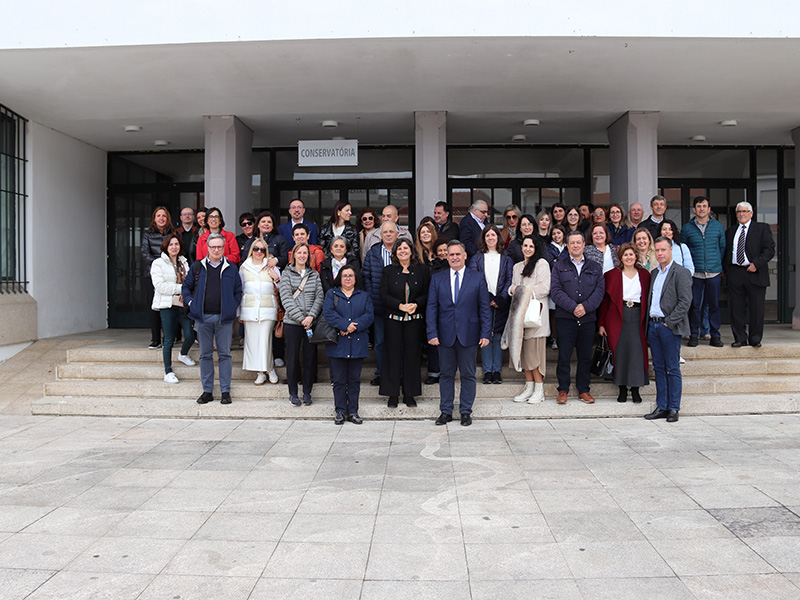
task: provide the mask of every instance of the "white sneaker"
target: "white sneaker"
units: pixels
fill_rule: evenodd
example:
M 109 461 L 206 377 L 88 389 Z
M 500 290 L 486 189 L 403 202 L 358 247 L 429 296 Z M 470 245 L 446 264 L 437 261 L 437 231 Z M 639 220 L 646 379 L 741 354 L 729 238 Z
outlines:
M 274 361 L 274 366 L 277 367 L 284 367 L 285 365 L 285 363 L 283 359 L 277 358 Z
M 679 358 L 679 364 L 685 364 L 685 360 L 682 356 L 680 357 Z
M 168 383 L 175 384 L 179 383 L 179 381 L 177 377 L 174 372 L 169 372 L 171 373 L 167 373 L 164 377 L 164 381 Z
M 513 398 L 513 402 L 524 402 L 528 400 L 528 399 L 534 391 L 534 382 L 527 382 L 526 380 L 525 386 L 522 392 L 518 395 Z
M 551 348 L 555 350 L 558 349 L 558 345 L 556 340 L 554 338 L 551 345 Z
M 193 360 L 187 355 L 179 354 L 178 359 L 180 362 L 188 366 L 195 366 L 196 362 Z
M 268 373 L 269 381 L 272 384 L 276 384 L 280 381 L 279 380 L 277 372 L 273 369 Z
M 258 386 L 262 385 L 266 382 L 267 378 L 266 374 L 263 372 L 259 372 L 255 381 L 255 385 Z
M 527 402 L 532 404 L 541 403 L 544 399 L 544 383 L 534 383 L 534 389 L 532 394 Z

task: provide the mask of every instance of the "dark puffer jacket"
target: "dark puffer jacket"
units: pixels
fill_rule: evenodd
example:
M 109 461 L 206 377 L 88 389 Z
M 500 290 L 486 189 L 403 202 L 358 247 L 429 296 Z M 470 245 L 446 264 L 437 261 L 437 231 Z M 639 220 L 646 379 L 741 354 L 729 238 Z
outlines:
M 165 236 L 172 233 L 171 229 L 165 233 L 161 233 L 156 229 L 154 233 L 148 230 L 143 233 L 140 248 L 146 275 L 149 277 L 151 264 L 157 259 L 161 257 L 161 251 L 160 247 Z
M 568 319 L 575 320 L 581 324 L 596 322 L 596 312 L 602 301 L 605 291 L 605 283 L 601 265 L 584 256 L 584 260 L 580 276 L 568 253 L 564 253 L 557 261 L 552 270 L 550 295 L 556 306 L 556 319 Z M 586 314 L 579 319 L 573 313 L 578 304 L 583 304 Z

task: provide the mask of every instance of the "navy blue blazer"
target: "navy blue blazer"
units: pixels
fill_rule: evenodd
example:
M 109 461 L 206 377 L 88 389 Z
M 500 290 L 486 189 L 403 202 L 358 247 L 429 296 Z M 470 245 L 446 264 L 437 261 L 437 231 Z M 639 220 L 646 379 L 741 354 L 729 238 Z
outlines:
M 441 346 L 453 347 L 457 339 L 463 346 L 477 346 L 481 338 L 491 339 L 491 314 L 488 289 L 483 274 L 473 270 L 464 269 L 463 281 L 460 285 L 458 303 L 453 304 L 450 282 L 450 268 L 433 275 L 430 283 L 426 315 L 427 339 L 438 338 Z
M 501 254 L 499 274 L 496 285 L 497 295 L 489 294 L 490 302 L 493 301 L 498 305 L 498 309 L 492 309 L 493 315 L 493 333 L 502 333 L 504 329 L 508 317 L 510 302 L 508 291 L 512 281 L 514 264 L 511 258 L 505 254 Z M 468 269 L 476 271 L 482 275 L 485 281 L 485 255 L 479 251 L 469 262 Z
M 460 240 L 464 245 L 469 259 L 478 252 L 477 243 L 482 232 L 481 228 L 471 213 L 467 213 L 461 220 L 459 225 L 460 231 Z
M 291 218 L 290 220 L 282 224 L 278 227 L 278 231 L 288 243 L 290 249 L 294 248 L 295 242 L 292 234 L 293 224 Z M 318 228 L 316 224 L 304 219 L 303 223 L 307 225 L 309 229 L 309 244 L 318 245 Z

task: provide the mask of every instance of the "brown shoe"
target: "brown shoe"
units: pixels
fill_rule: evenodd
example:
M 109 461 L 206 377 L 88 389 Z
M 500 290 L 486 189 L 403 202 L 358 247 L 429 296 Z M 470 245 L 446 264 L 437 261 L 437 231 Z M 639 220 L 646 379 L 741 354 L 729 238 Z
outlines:
M 557 399 L 557 403 L 560 404 L 565 404 L 567 403 L 568 395 L 566 391 L 559 391 Z
M 588 393 L 583 393 L 579 394 L 579 399 L 581 399 L 584 403 L 591 404 L 595 403 L 595 399 Z

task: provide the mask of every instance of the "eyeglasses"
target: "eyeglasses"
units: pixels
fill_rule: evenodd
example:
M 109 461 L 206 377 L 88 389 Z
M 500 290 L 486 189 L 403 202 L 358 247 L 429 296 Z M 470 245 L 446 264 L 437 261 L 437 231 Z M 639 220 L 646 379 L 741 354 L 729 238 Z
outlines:
M 341 277 L 342 279 L 349 278 L 355 278 L 355 275 L 351 273 L 347 274 L 342 274 Z
M 243 221 L 240 225 L 242 226 L 240 227 L 252 226 L 254 223 L 250 221 Z
M 217 245 L 213 246 L 208 246 L 209 250 L 222 250 L 224 249 L 224 245 Z
M 266 253 L 266 248 L 260 247 L 253 247 L 253 252 L 256 253 L 256 252 L 261 253 Z
M 374 220 L 374 216 L 368 215 L 370 216 L 362 216 L 361 219 L 363 221 L 370 221 Z
M 739 214 L 744 214 L 752 212 L 753 211 L 747 210 L 737 210 L 736 213 Z
M 183 211 L 185 212 L 181 212 L 181 216 L 192 216 L 195 214 L 191 211 Z
M 219 215 L 215 214 L 213 215 L 207 215 L 206 218 L 207 220 L 216 219 L 218 220 L 222 218 Z

